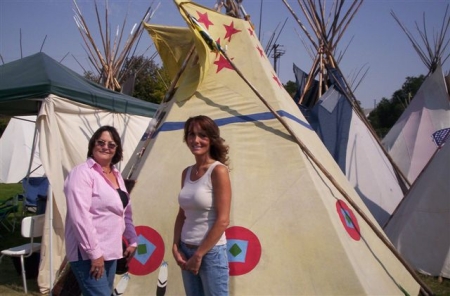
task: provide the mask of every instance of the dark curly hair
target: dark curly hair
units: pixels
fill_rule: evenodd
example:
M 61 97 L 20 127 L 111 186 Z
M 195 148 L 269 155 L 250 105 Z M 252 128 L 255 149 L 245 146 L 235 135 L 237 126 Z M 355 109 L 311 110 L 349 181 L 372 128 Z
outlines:
M 193 123 L 197 123 L 206 134 L 210 141 L 210 154 L 213 159 L 218 161 L 226 165 L 228 165 L 229 160 L 228 156 L 229 148 L 225 143 L 224 139 L 220 137 L 220 132 L 219 128 L 215 122 L 210 118 L 203 115 L 199 115 L 194 117 L 190 117 L 185 123 L 184 128 L 184 142 L 187 142 L 187 138 L 190 131 L 192 127 Z
M 121 141 L 119 134 L 115 128 L 111 126 L 102 126 L 93 134 L 89 141 L 88 150 L 87 156 L 93 158 L 93 150 L 96 144 L 96 141 L 101 138 L 102 133 L 106 131 L 109 132 L 114 141 L 117 145 L 115 152 L 115 154 L 112 159 L 111 163 L 114 165 L 121 161 L 123 158 L 123 149 Z

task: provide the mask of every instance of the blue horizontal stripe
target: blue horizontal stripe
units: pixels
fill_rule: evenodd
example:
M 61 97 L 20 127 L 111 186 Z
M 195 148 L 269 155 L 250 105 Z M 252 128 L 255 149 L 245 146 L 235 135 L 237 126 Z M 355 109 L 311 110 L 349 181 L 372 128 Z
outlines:
M 257 113 L 248 115 L 243 115 L 224 118 L 214 120 L 219 127 L 224 126 L 230 124 L 248 122 L 271 120 L 275 119 L 275 116 L 270 112 L 265 112 L 261 113 Z M 159 132 L 165 132 L 178 130 L 182 130 L 184 127 L 184 122 L 165 122 L 156 132 L 153 137 L 156 137 Z M 312 129 L 309 123 L 296 117 L 289 113 L 281 110 L 277 112 L 279 116 L 288 118 L 309 129 L 312 130 Z

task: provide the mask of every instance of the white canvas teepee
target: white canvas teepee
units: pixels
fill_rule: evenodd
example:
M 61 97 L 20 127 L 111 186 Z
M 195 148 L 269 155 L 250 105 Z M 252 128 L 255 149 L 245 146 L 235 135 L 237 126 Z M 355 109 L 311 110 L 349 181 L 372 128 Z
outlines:
M 424 20 L 424 29 L 422 32 L 416 24 L 420 38 L 423 42 L 423 47 L 419 43 L 400 21 L 393 12 L 392 15 L 401 27 L 409 39 L 422 60 L 429 70 L 429 74 L 414 97 L 411 102 L 391 129 L 382 141 L 389 153 L 401 169 L 411 183 L 413 183 L 429 161 L 436 151 L 436 146 L 433 141 L 432 134 L 442 129 L 450 127 L 450 98 L 445 79 L 441 66 L 450 56 L 450 52 L 446 57 L 444 54 L 450 42 L 447 32 L 450 28 L 450 23 L 449 6 L 447 6 L 440 31 L 433 35 L 432 39 L 428 37 Z
M 447 228 L 450 223 L 450 143 L 448 139 L 446 144 L 436 153 L 422 173 L 417 178 L 410 191 L 400 205 L 385 228 L 386 233 L 394 245 L 403 256 L 416 270 L 427 275 L 450 278 L 450 233 Z
M 298 88 L 295 99 L 324 144 L 379 224 L 383 226 L 404 196 L 409 184 L 380 142 L 376 134 L 359 107 L 350 87 L 339 68 L 338 62 L 339 58 L 335 60 L 335 52 L 338 44 L 347 27 L 363 1 L 355 1 L 345 4 L 345 1 L 334 1 L 328 13 L 326 7 L 327 1 L 298 1 L 301 9 L 306 15 L 313 35 L 309 34 L 306 28 L 298 18 L 297 21 L 316 51 L 312 69 L 307 74 L 294 65 L 294 71 Z M 284 1 L 292 13 L 296 18 L 295 10 Z
M 383 240 L 384 236 L 371 215 L 363 203 L 281 84 L 274 72 L 249 22 L 216 13 L 191 2 L 175 1 L 190 27 L 186 29 L 152 25 L 147 27 L 167 68 L 173 75 L 181 68 L 190 48 L 195 45 L 193 55 L 178 80 L 173 94 L 160 108 L 155 116 L 156 132 L 151 134 L 149 142 L 142 142 L 136 151 L 143 156 L 125 168 L 124 175 L 137 182 L 131 193 L 134 220 L 139 238 L 138 250 L 130 265 L 131 276 L 125 294 L 141 295 L 164 288 L 168 295 L 184 295 L 180 270 L 173 260 L 171 252 L 174 219 L 178 209 L 177 198 L 181 181 L 181 171 L 193 162 L 193 157 L 182 140 L 183 124 L 189 116 L 204 114 L 214 119 L 220 127 L 222 136 L 230 146 L 230 171 L 233 195 L 230 225 L 226 232 L 228 243 L 230 274 L 230 294 L 235 295 L 319 295 L 342 294 L 353 295 L 418 293 L 420 286 Z M 209 34 L 208 42 L 213 47 L 227 48 L 226 55 L 211 51 L 202 38 Z M 195 17 L 205 30 L 200 34 L 189 16 Z
M 35 126 L 36 116 L 32 115 L 33 116 L 19 116 L 11 118 L 0 140 L 0 183 L 17 183 L 27 176 L 29 168 L 30 166 L 30 177 L 41 177 L 46 175 L 42 165 L 39 155 L 39 147 L 35 147 L 33 152 L 33 142 L 35 131 Z M 30 160 L 32 161 L 31 166 L 30 165 Z
M 413 182 L 424 168 L 436 150 L 436 146 L 433 141 L 432 134 L 441 129 L 450 127 L 450 99 L 441 66 L 439 65 L 433 73 L 425 79 L 420 88 L 408 106 L 394 125 L 383 139 L 382 142 L 389 152 L 392 157 L 407 176 L 410 182 Z

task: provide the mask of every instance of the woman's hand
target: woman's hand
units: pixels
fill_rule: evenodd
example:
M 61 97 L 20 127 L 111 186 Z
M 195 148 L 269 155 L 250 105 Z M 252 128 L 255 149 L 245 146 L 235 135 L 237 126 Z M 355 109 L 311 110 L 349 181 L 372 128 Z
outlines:
M 197 275 L 199 271 L 202 261 L 202 256 L 198 255 L 199 254 L 195 254 L 186 262 L 185 267 L 185 269 L 191 272 L 195 275 Z
M 104 260 L 103 256 L 99 257 L 99 258 L 91 260 L 91 267 L 90 272 L 91 276 L 95 278 L 97 280 L 101 278 L 105 271 L 104 266 Z
M 134 246 L 128 246 L 124 252 L 123 254 L 127 261 L 128 264 L 130 261 L 134 256 L 136 249 L 136 247 Z
M 177 244 L 174 244 L 172 250 L 173 255 L 175 260 L 176 261 L 178 266 L 182 269 L 185 269 L 186 261 L 185 256 L 179 251 L 178 246 Z

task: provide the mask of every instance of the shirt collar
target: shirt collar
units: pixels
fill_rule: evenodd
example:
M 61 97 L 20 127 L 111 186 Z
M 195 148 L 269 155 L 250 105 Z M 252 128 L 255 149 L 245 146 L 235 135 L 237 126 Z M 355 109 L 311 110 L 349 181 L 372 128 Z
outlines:
M 89 168 L 93 168 L 95 166 L 98 171 L 102 172 L 102 168 L 101 167 L 93 158 L 89 157 L 87 160 L 87 165 L 88 163 Z M 118 172 L 118 171 L 115 166 L 116 165 L 112 165 L 112 172 Z

